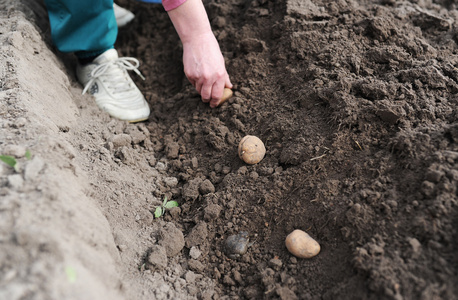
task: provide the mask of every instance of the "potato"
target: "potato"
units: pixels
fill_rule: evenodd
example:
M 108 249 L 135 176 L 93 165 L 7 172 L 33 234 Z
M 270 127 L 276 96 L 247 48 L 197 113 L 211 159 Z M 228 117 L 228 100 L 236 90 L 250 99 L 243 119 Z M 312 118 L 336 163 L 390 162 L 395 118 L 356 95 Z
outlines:
M 263 142 L 259 138 L 255 136 L 247 135 L 240 142 L 238 148 L 238 154 L 240 158 L 244 161 L 249 164 L 255 164 L 259 162 L 264 158 L 266 150 Z
M 233 93 L 233 91 L 232 90 L 228 88 L 224 88 L 223 95 L 218 105 L 219 106 L 220 106 L 225 102 L 232 97 Z
M 287 236 L 285 242 L 288 251 L 297 257 L 302 258 L 310 258 L 316 256 L 320 251 L 320 244 L 316 241 L 305 232 L 301 230 L 296 229 Z

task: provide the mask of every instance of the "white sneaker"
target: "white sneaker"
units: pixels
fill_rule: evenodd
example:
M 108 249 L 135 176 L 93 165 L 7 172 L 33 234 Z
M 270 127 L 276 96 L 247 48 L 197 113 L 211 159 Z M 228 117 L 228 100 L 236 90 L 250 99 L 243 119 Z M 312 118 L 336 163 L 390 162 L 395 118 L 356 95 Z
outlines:
M 143 80 L 144 78 L 138 70 L 139 62 L 137 59 L 129 57 L 118 58 L 118 52 L 114 49 L 110 49 L 95 58 L 93 62 L 87 65 L 83 65 L 78 64 L 76 72 L 77 78 L 84 87 L 83 94 L 88 91 L 93 95 L 98 106 L 112 116 L 119 119 L 131 122 L 137 122 L 147 120 L 150 113 L 150 109 L 144 97 L 141 92 L 132 80 L 127 71 L 132 70 L 136 72 Z
M 121 7 L 114 3 L 113 6 L 115 16 L 118 27 L 122 27 L 124 26 L 134 19 L 135 15 L 130 11 L 122 7 Z

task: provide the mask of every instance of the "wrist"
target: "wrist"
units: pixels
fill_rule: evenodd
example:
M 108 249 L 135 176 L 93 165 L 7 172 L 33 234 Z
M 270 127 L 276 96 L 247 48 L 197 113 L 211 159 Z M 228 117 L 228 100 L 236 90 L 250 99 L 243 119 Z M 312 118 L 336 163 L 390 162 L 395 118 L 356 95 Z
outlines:
M 194 32 L 188 36 L 185 36 L 181 38 L 182 43 L 184 48 L 185 47 L 189 45 L 192 46 L 202 45 L 203 46 L 208 46 L 212 44 L 216 41 L 216 37 L 214 35 L 212 31 L 204 31 L 206 32 L 198 33 Z
M 204 7 L 201 0 L 188 0 L 178 7 L 172 10 L 168 11 L 169 16 L 182 42 L 183 43 L 187 43 L 192 41 L 202 36 L 213 35 L 210 24 L 209 20 Z

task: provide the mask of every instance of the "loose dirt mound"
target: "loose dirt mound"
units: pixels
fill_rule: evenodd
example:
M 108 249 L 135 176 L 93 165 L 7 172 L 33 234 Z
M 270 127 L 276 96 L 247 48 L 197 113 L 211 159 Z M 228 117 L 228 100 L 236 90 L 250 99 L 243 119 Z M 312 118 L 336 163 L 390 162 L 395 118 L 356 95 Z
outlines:
M 146 82 L 134 77 L 153 108 L 149 121 L 135 125 L 113 120 L 96 108 L 90 97 L 82 97 L 73 76 L 73 58 L 61 55 L 65 69 L 50 51 L 48 26 L 42 5 L 30 0 L 27 8 L 6 2 L 1 21 L 4 54 L 1 95 L 0 154 L 16 155 L 20 165 L 16 170 L 1 164 L 0 199 L 0 295 L 10 299 L 124 299 L 453 299 L 457 297 L 458 263 L 457 251 L 458 111 L 457 6 L 451 1 L 380 1 L 258 0 L 204 1 L 231 75 L 236 95 L 219 109 L 210 109 L 188 83 L 183 74 L 180 42 L 162 6 L 130 1 L 118 1 L 137 15 L 134 21 L 120 32 L 116 47 L 122 55 L 138 57 Z M 321 254 L 311 259 L 296 259 L 284 246 L 285 236 L 296 228 L 306 231 L 321 244 Z M 247 165 L 237 157 L 237 145 L 244 135 L 256 135 L 264 141 L 268 154 L 258 165 Z M 252 243 L 245 254 L 232 260 L 224 252 L 226 237 L 246 230 Z M 163 218 L 154 219 L 152 213 L 165 196 L 180 203 L 179 208 L 169 210 Z M 26 149 L 32 153 L 32 161 L 25 157 Z

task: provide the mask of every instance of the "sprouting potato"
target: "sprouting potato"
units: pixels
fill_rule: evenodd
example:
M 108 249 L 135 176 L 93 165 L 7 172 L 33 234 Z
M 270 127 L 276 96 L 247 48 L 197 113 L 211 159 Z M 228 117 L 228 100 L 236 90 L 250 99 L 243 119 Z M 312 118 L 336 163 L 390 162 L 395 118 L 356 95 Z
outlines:
M 228 88 L 224 88 L 223 95 L 218 105 L 219 106 L 220 106 L 225 102 L 232 97 L 233 93 L 233 91 L 232 90 Z
M 247 135 L 240 142 L 238 148 L 238 154 L 240 158 L 244 161 L 249 164 L 255 164 L 259 162 L 264 158 L 266 150 L 263 142 L 259 138 L 255 136 Z
M 318 242 L 313 239 L 310 235 L 305 232 L 301 230 L 296 229 L 287 236 L 285 242 L 288 251 L 297 257 L 302 258 L 310 258 L 316 256 L 320 251 L 320 246 Z

